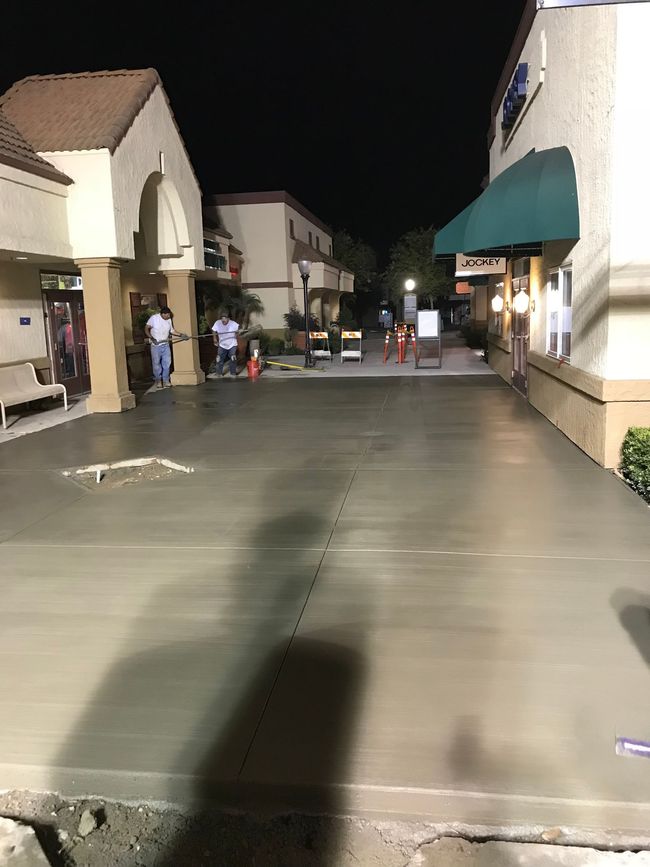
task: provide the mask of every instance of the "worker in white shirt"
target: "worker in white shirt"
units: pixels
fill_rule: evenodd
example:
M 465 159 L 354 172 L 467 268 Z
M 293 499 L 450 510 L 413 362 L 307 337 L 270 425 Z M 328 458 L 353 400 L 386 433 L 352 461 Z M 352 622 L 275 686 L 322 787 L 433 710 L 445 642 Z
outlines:
M 223 369 L 226 358 L 229 358 L 229 371 L 232 376 L 236 376 L 237 372 L 237 364 L 236 360 L 237 352 L 237 338 L 239 331 L 239 324 L 230 319 L 230 314 L 226 311 L 222 315 L 212 326 L 213 336 L 213 344 L 218 347 L 217 364 L 217 372 L 219 376 L 223 376 Z
M 151 316 L 145 326 L 145 333 L 151 344 L 151 354 L 154 380 L 159 388 L 171 387 L 170 375 L 171 359 L 171 351 L 170 340 L 173 335 L 182 339 L 186 336 L 175 331 L 172 319 L 173 314 L 169 307 L 163 306 L 158 313 Z

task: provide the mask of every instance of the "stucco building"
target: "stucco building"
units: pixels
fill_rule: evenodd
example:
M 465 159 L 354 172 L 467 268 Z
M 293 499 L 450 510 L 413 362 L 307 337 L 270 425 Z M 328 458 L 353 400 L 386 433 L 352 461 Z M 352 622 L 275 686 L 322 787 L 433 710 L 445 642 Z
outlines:
M 129 387 L 128 358 L 146 350 L 141 342 L 141 323 L 148 310 L 166 302 L 174 311 L 176 329 L 196 334 L 195 273 L 204 269 L 204 239 L 199 186 L 157 71 L 146 69 L 28 77 L 14 84 L 0 99 L 0 365 L 33 361 L 43 381 L 62 381 L 72 394 L 90 391 L 87 408 L 94 412 L 117 412 L 134 406 L 135 398 Z M 174 384 L 197 384 L 203 380 L 196 340 L 174 346 Z
M 353 291 L 354 275 L 332 256 L 332 230 L 286 191 L 212 195 L 205 200 L 204 214 L 207 219 L 222 225 L 232 235 L 234 242 L 243 252 L 241 280 L 243 287 L 259 295 L 265 306 L 265 312 L 260 320 L 266 330 L 280 336 L 285 329 L 284 314 L 294 305 L 303 309 L 303 289 L 297 263 L 300 259 L 310 259 L 313 264 L 309 281 L 311 311 L 325 327 L 338 316 L 341 294 Z
M 650 73 L 645 59 L 650 22 L 650 2 L 538 9 L 533 0 L 527 6 L 491 107 L 492 123 L 489 135 L 490 183 L 482 195 L 437 234 L 435 252 L 439 258 L 471 253 L 505 257 L 504 275 L 489 276 L 489 364 L 593 459 L 608 467 L 618 466 L 621 442 L 630 425 L 650 425 L 650 234 L 646 208 L 650 193 L 650 164 L 646 153 L 650 130 L 650 117 L 638 101 L 650 84 Z

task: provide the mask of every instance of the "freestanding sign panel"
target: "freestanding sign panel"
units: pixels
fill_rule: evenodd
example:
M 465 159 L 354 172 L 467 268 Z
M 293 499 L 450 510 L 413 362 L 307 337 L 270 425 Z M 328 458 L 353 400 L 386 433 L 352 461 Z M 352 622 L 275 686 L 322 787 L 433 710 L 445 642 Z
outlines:
M 417 338 L 437 338 L 440 336 L 439 325 L 439 311 L 435 310 L 434 311 L 420 310 L 417 314 Z
M 436 310 L 417 310 L 415 331 L 416 333 L 416 353 L 415 364 L 416 368 L 420 367 L 420 361 L 423 345 L 432 344 L 436 345 L 438 354 L 437 357 L 438 363 L 432 367 L 441 368 L 442 364 L 441 321 L 440 311 Z

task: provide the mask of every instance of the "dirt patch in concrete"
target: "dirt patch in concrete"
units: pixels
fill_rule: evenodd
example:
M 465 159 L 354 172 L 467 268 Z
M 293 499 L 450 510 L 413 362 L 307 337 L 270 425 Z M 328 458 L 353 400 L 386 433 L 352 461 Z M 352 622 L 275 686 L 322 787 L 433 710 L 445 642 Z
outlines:
M 178 475 L 193 473 L 194 467 L 186 467 L 164 458 L 154 457 L 147 457 L 121 461 L 111 464 L 97 464 L 86 467 L 73 467 L 62 471 L 63 476 L 92 491 L 109 490 L 142 482 L 163 480 Z
M 54 795 L 12 792 L 0 795 L 0 815 L 26 822 L 34 827 L 41 844 L 53 867 L 191 867 L 350 867 L 402 867 L 409 864 L 420 846 L 433 838 L 426 826 L 412 827 L 405 823 L 377 824 L 351 819 L 289 815 L 266 819 L 249 815 L 208 812 L 189 814 L 142 805 L 119 804 L 97 800 L 67 801 Z
M 32 826 L 52 867 L 244 867 L 421 867 L 450 865 L 519 864 L 615 865 L 647 864 L 648 853 L 637 857 L 628 850 L 650 850 L 649 836 L 534 826 L 516 828 L 472 827 L 451 823 L 369 821 L 353 818 L 290 814 L 270 817 L 205 810 L 194 812 L 145 804 L 119 803 L 95 799 L 66 800 L 56 795 L 13 791 L 0 794 L 0 815 Z M 611 853 L 602 859 L 592 846 Z M 490 839 L 484 847 L 475 844 Z
M 98 484 L 96 474 L 85 473 L 74 476 L 75 482 L 92 491 L 109 490 L 120 488 L 126 485 L 130 485 L 148 481 L 158 481 L 178 475 L 178 471 L 158 464 L 151 464 L 141 467 L 127 467 L 116 469 L 109 469 L 105 471 L 100 471 L 100 480 Z

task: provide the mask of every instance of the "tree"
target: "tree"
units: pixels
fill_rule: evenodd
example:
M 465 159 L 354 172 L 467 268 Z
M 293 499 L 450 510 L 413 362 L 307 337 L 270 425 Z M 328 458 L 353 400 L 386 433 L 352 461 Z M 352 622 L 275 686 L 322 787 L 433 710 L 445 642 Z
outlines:
M 333 256 L 347 268 L 354 276 L 354 311 L 350 314 L 361 322 L 364 312 L 372 302 L 379 289 L 379 275 L 376 251 L 371 246 L 362 240 L 353 238 L 347 230 L 338 230 L 333 237 Z
M 354 276 L 355 291 L 368 291 L 376 282 L 378 274 L 377 256 L 373 248 L 362 240 L 353 238 L 347 230 L 338 230 L 333 237 L 333 256 L 344 265 Z
M 434 227 L 413 229 L 403 235 L 391 248 L 389 264 L 383 275 L 383 284 L 394 304 L 399 304 L 405 292 L 404 284 L 409 277 L 415 281 L 414 293 L 433 309 L 437 298 L 446 296 L 453 290 L 454 280 L 447 276 L 444 266 L 433 262 L 433 244 L 435 233 Z

